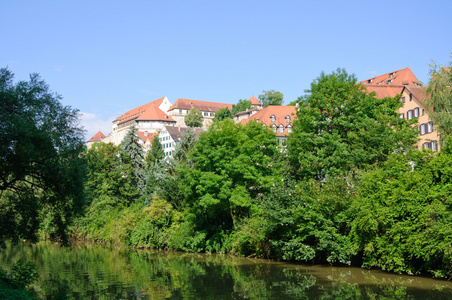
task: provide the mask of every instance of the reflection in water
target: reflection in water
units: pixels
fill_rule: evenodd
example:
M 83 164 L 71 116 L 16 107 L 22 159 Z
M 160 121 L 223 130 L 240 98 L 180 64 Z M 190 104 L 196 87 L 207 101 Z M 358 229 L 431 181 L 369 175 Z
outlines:
M 452 299 L 452 283 L 425 278 L 396 275 L 356 268 L 336 268 L 324 266 L 307 266 L 236 257 L 228 255 L 195 254 L 137 250 L 121 247 L 107 247 L 94 244 L 77 243 L 71 247 L 65 248 L 49 243 L 42 243 L 35 245 L 9 245 L 7 249 L 0 250 L 0 262 L 3 268 L 9 269 L 11 265 L 20 259 L 35 264 L 41 276 L 34 288 L 41 297 L 54 298 L 57 294 L 70 296 L 74 299 L 258 299 Z

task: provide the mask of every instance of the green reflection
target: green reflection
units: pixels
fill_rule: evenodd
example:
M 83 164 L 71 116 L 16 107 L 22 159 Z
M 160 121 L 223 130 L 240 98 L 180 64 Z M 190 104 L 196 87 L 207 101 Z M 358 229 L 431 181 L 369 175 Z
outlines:
M 40 274 L 40 278 L 33 287 L 39 296 L 48 299 L 55 299 L 58 294 L 61 300 L 65 295 L 73 299 L 334 299 L 448 299 L 452 297 L 452 283 L 418 277 L 396 275 L 356 268 L 335 268 L 323 266 L 307 266 L 236 257 L 228 255 L 177 253 L 173 252 L 137 250 L 128 248 L 78 243 L 69 248 L 49 243 L 40 243 L 35 245 L 25 244 L 14 246 L 10 245 L 0 252 L 0 263 L 6 269 L 20 259 L 34 264 Z

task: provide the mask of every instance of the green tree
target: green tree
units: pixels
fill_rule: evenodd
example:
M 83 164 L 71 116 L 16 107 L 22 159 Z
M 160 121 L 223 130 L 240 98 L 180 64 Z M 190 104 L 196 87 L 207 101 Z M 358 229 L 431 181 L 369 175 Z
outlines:
M 20 81 L 14 84 L 12 72 L 3 67 L 0 71 L 0 230 L 0 244 L 5 238 L 37 240 L 36 233 L 43 216 L 47 216 L 49 224 L 54 229 L 51 233 L 53 238 L 60 240 L 66 240 L 66 229 L 72 221 L 75 213 L 79 212 L 83 201 L 84 161 L 79 155 L 84 150 L 83 131 L 79 126 L 78 110 L 60 104 L 61 96 L 50 91 L 48 85 L 36 74 L 32 74 L 29 81 Z
M 215 113 L 215 118 L 214 116 L 213 122 L 218 122 L 227 119 L 232 119 L 232 114 L 228 107 L 223 107 L 225 108 L 222 108 Z
M 232 115 L 234 115 L 240 112 L 245 111 L 251 108 L 251 101 L 246 99 L 239 99 L 238 103 L 237 104 L 233 104 L 232 109 Z
M 201 110 L 195 109 L 197 108 L 192 108 L 184 118 L 184 119 L 186 126 L 191 127 L 202 127 L 203 119 L 203 117 L 200 111 Z
M 431 65 L 430 73 L 431 77 L 426 91 L 429 97 L 426 100 L 426 104 L 429 111 L 429 116 L 436 126 L 443 139 L 447 141 L 450 139 L 452 132 L 452 88 L 451 90 L 452 82 L 452 61 L 448 67 L 440 67 L 435 64 Z
M 198 229 L 203 230 L 208 233 L 207 238 L 212 238 L 213 243 L 217 243 L 222 233 L 232 229 L 243 218 L 248 216 L 251 209 L 251 200 L 266 192 L 270 187 L 281 182 L 279 175 L 281 168 L 277 163 L 280 153 L 277 142 L 272 131 L 256 122 L 251 122 L 244 126 L 235 123 L 231 120 L 227 120 L 214 124 L 207 131 L 200 135 L 199 140 L 189 157 L 193 163 L 186 177 L 186 181 L 189 188 L 186 195 L 186 201 L 192 212 L 196 217 L 194 221 Z
M 406 151 L 416 142 L 416 133 L 410 125 L 415 119 L 411 123 L 399 118 L 397 111 L 402 103 L 396 98 L 377 99 L 373 94 L 368 95 L 364 87 L 356 84 L 356 79 L 354 75 L 350 75 L 344 70 L 339 69 L 329 75 L 322 73 L 311 85 L 308 96 L 298 98 L 297 118 L 294 122 L 292 134 L 288 138 L 288 154 L 291 165 L 291 170 L 300 178 L 316 178 L 321 179 L 327 176 L 335 176 L 342 175 L 356 168 L 364 168 L 369 165 L 386 160 L 387 156 L 395 151 Z
M 259 99 L 262 103 L 264 108 L 270 105 L 282 105 L 283 101 L 283 95 L 281 92 L 272 90 L 268 91 L 263 90 L 261 94 L 258 97 Z
M 140 142 L 141 139 L 138 134 L 138 131 L 135 125 L 130 127 L 126 135 L 121 143 L 121 147 L 123 152 L 125 156 L 124 162 L 130 164 L 133 169 L 133 178 L 131 179 L 132 185 L 136 187 L 140 193 L 140 194 L 144 194 L 145 184 L 145 163 L 144 152 Z
M 146 158 L 146 162 L 149 167 L 151 164 L 163 159 L 164 155 L 164 151 L 162 145 L 161 146 L 158 136 L 154 137 L 151 144 L 151 148 L 148 152 Z

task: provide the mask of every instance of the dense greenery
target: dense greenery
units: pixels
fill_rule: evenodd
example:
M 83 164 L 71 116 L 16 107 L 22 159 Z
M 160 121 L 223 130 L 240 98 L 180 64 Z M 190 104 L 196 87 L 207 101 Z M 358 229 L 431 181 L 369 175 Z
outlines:
M 195 127 L 202 127 L 203 121 L 204 119 L 200 111 L 201 110 L 195 109 L 197 108 L 191 108 L 185 117 L 184 118 L 185 125 L 192 128 Z
M 239 99 L 239 101 L 235 104 L 232 105 L 232 115 L 234 115 L 238 113 L 246 110 L 251 108 L 251 101 L 246 99 Z
M 283 101 L 283 95 L 281 92 L 272 90 L 268 91 L 263 90 L 262 93 L 258 97 L 261 102 L 262 103 L 264 108 L 270 105 L 282 105 Z
M 0 245 L 7 239 L 26 239 L 36 241 L 39 227 L 43 228 L 46 234 L 53 239 L 65 241 L 67 228 L 80 208 L 83 200 L 84 160 L 79 155 L 83 150 L 83 132 L 78 125 L 78 111 L 60 103 L 61 96 L 50 91 L 48 85 L 36 74 L 30 75 L 30 80 L 13 83 L 13 73 L 7 69 L 0 69 L 0 233 Z
M 215 117 L 213 118 L 213 122 L 217 122 L 222 121 L 226 119 L 232 119 L 233 114 L 231 112 L 228 107 L 225 107 L 220 109 L 216 112 L 215 113 Z

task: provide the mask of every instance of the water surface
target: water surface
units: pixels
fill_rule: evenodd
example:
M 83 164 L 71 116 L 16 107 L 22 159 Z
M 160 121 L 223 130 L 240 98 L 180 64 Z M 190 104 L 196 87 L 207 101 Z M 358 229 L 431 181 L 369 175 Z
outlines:
M 0 265 L 8 270 L 17 260 L 34 263 L 41 277 L 33 287 L 40 297 L 51 299 L 59 293 L 69 295 L 73 299 L 281 299 L 452 299 L 452 282 L 412 276 L 405 276 L 356 268 L 303 265 L 236 257 L 229 255 L 178 253 L 161 251 L 137 250 L 124 247 L 106 246 L 95 244 L 77 243 L 68 248 L 49 243 L 40 243 L 35 245 L 23 244 L 8 247 L 0 251 Z

